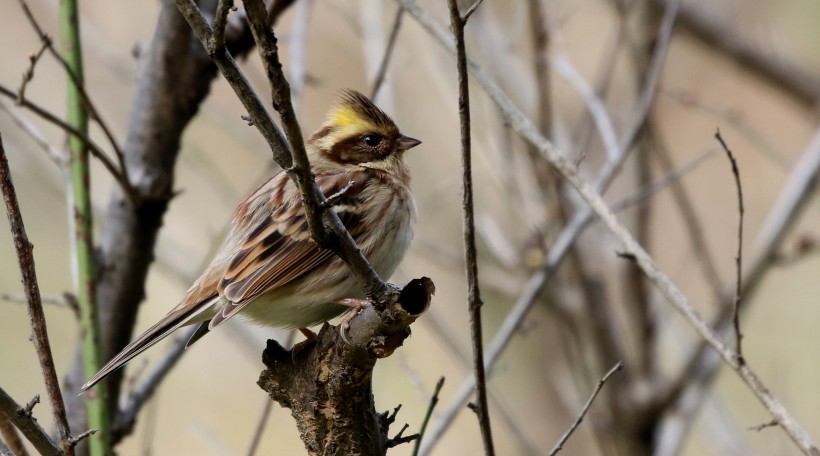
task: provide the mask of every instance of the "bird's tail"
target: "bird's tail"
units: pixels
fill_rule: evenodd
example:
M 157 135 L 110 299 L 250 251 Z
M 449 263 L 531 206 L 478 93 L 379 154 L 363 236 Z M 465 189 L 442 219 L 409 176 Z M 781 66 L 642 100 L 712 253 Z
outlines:
M 141 334 L 108 362 L 102 369 L 82 385 L 81 393 L 85 392 L 113 372 L 141 353 L 166 337 L 176 330 L 185 325 L 195 323 L 202 320 L 202 314 L 212 309 L 212 302 L 206 302 L 191 308 L 174 310 L 170 312 L 158 322 Z

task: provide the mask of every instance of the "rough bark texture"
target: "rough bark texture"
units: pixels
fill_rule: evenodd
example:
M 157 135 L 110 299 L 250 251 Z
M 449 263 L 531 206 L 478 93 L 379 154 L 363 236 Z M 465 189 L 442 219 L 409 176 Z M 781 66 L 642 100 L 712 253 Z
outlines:
M 281 405 L 290 409 L 309 455 L 384 455 L 391 444 L 387 435 L 389 421 L 384 414 L 376 413 L 371 387 L 373 369 L 378 359 L 391 355 L 410 334 L 409 325 L 428 308 L 434 289 L 432 281 L 426 277 L 411 281 L 402 291 L 397 302 L 389 304 L 384 311 L 379 312 L 370 306 L 352 321 L 345 342 L 336 327 L 325 324 L 318 336 L 316 343 L 296 353 L 284 350 L 276 341 L 269 340 L 262 360 L 268 368 L 260 374 L 259 386 Z

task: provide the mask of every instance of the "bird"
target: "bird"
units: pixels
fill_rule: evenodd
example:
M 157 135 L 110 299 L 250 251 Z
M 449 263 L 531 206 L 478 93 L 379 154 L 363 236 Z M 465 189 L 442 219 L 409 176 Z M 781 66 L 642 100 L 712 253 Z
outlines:
M 186 348 L 237 314 L 257 324 L 286 328 L 298 328 L 310 339 L 315 336 L 307 328 L 366 305 L 364 293 L 341 259 L 331 251 L 320 247 L 312 240 L 298 187 L 283 169 L 263 183 L 240 203 L 234 212 L 226 239 L 207 268 L 188 290 L 183 300 L 156 323 L 139 335 L 82 386 L 83 393 L 144 351 L 183 326 L 198 325 Z M 399 265 L 410 245 L 417 216 L 416 204 L 410 188 L 410 173 L 404 157 L 406 151 L 421 144 L 419 140 L 403 134 L 392 119 L 362 93 L 346 88 L 330 108 L 322 125 L 306 140 L 305 149 L 318 187 L 325 196 L 334 195 L 332 207 L 378 275 L 387 280 Z

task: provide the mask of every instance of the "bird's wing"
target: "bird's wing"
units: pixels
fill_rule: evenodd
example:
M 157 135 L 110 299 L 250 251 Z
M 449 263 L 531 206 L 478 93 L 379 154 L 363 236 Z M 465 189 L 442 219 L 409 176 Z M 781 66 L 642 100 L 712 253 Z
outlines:
M 268 291 L 290 284 L 334 258 L 334 252 L 319 247 L 311 238 L 299 193 L 293 188 L 288 192 L 285 187 L 294 185 L 289 181 L 279 186 L 273 185 L 267 204 L 271 204 L 270 211 L 251 211 L 255 214 L 264 213 L 264 217 L 254 217 L 250 220 L 240 220 L 239 223 L 251 223 L 243 232 L 248 233 L 238 250 L 229 261 L 217 287 L 219 294 L 227 298 L 228 303 L 210 320 L 209 329 L 214 328 L 240 311 L 255 298 Z M 361 212 L 362 192 L 366 186 L 364 173 L 344 173 L 316 177 L 317 184 L 324 195 L 329 196 L 346 189 L 333 208 L 354 239 L 364 231 Z M 291 201 L 285 201 L 283 196 L 290 196 Z

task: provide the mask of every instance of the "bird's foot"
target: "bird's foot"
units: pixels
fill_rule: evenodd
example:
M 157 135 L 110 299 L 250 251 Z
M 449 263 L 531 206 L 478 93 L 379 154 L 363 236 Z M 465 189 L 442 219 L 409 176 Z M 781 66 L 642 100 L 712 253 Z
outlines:
M 291 349 L 291 356 L 294 361 L 299 352 L 311 345 L 315 344 L 317 340 L 317 336 L 314 332 L 307 328 L 299 328 L 299 331 L 304 335 L 306 339 L 293 345 Z
M 369 301 L 360 299 L 346 298 L 335 302 L 338 304 L 346 306 L 351 308 L 351 310 L 345 317 L 340 324 L 340 334 L 343 341 L 350 344 L 347 338 L 347 331 L 353 318 L 360 313 L 366 308 L 370 306 Z

